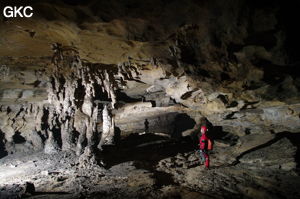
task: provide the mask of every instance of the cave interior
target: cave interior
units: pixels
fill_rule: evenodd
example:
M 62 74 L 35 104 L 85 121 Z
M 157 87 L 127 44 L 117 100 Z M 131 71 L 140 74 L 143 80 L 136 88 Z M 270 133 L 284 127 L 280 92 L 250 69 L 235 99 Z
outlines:
M 0 14 L 0 199 L 22 198 L 188 198 L 300 198 L 300 81 L 299 30 L 294 26 L 299 16 L 297 3 L 277 0 L 188 0 L 184 1 L 176 0 L 85 0 L 31 0 L 23 1 L 0 1 L 1 11 L 7 6 L 32 6 L 34 15 L 30 18 L 20 17 L 10 18 Z M 199 141 L 202 125 L 207 127 L 207 137 L 213 142 L 213 149 L 208 151 L 210 166 L 206 168 L 199 152 Z

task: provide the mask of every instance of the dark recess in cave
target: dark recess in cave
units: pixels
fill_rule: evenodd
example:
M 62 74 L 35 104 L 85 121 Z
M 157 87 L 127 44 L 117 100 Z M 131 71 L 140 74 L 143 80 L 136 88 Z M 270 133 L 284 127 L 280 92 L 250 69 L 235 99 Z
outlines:
M 193 119 L 186 114 L 179 114 L 175 117 L 174 122 L 174 130 L 172 135 L 170 136 L 173 138 L 180 138 L 182 136 L 182 132 L 189 129 L 192 129 L 196 123 Z
M 236 63 L 238 62 L 237 57 L 233 54 L 236 52 L 240 51 L 244 46 L 239 44 L 229 43 L 227 46 L 228 57 L 229 59 L 230 60 Z
M 283 1 L 279 1 L 280 7 L 281 8 L 277 17 L 277 19 L 279 22 L 279 27 L 277 28 L 282 28 L 286 33 L 286 38 L 285 45 L 284 43 L 289 58 L 288 62 L 293 65 L 297 64 L 299 65 L 300 63 L 299 48 L 300 43 L 300 39 L 299 37 L 300 33 L 299 28 L 295 27 L 295 23 L 291 23 L 299 18 L 299 2 L 297 1 L 291 1 L 287 3 Z
M 192 94 L 192 93 L 196 91 L 194 89 L 193 91 L 189 91 L 182 95 L 181 98 L 182 99 L 184 100 L 185 99 L 189 98 Z
M 197 51 L 191 46 L 182 46 L 180 47 L 181 51 L 181 58 L 182 62 L 193 65 L 197 65 L 202 64 L 195 52 Z
M 230 108 L 235 107 L 238 105 L 238 102 L 234 101 L 232 102 L 226 106 L 226 108 Z
M 61 148 L 62 146 L 61 131 L 61 129 L 59 128 L 54 128 L 52 129 L 54 140 L 56 140 L 59 147 Z
M 227 73 L 223 72 L 221 74 L 221 81 L 231 80 L 230 79 L 230 77 Z
M 210 73 L 206 70 L 202 69 L 200 68 L 201 67 L 197 68 L 197 73 L 200 77 L 201 76 L 209 78 L 211 77 Z
M 264 72 L 263 82 L 264 81 L 272 85 L 278 84 L 279 83 L 283 80 L 286 75 L 290 75 L 295 78 L 300 76 L 299 68 L 298 65 L 288 65 L 284 66 L 276 65 L 266 60 L 257 60 L 255 63 L 257 66 L 263 68 Z
M 59 91 L 59 92 L 64 91 L 64 88 L 63 88 L 66 82 L 67 81 L 63 75 L 59 75 L 61 76 L 58 78 L 59 84 L 59 88 L 60 86 Z M 63 93 L 63 98 L 65 98 L 65 93 Z
M 165 158 L 173 156 L 179 153 L 183 153 L 193 151 L 196 147 L 193 143 L 191 139 L 187 137 L 180 139 L 176 142 L 172 139 L 164 137 L 150 133 L 142 135 L 132 134 L 120 140 L 119 144 L 115 146 L 104 146 L 101 154 L 103 158 L 106 168 L 109 168 L 113 166 L 124 162 L 133 161 L 138 162 L 140 161 L 144 163 L 139 165 L 139 168 L 150 169 L 151 171 L 159 161 Z
M 210 128 L 212 129 L 208 131 L 208 135 L 212 140 L 216 140 L 222 143 L 225 143 L 230 145 L 231 146 L 235 145 L 237 142 L 239 137 L 238 136 L 228 132 L 224 131 L 222 126 L 214 126 Z
M 117 99 L 120 99 L 118 100 L 126 103 L 137 102 L 142 101 L 142 99 L 129 97 L 128 95 L 120 90 L 118 90 L 117 89 L 116 94 Z
M 221 94 L 216 97 L 221 100 L 224 104 L 228 104 L 228 97 L 225 95 L 223 95 Z
M 26 142 L 26 139 L 22 136 L 20 132 L 16 131 L 12 138 L 13 138 L 14 143 L 19 144 Z
M 4 138 L 4 134 L 0 129 L 0 158 L 4 157 L 5 156 L 9 154 L 5 151 L 5 145 L 4 141 L 5 137 Z
M 297 147 L 297 150 L 295 158 L 297 164 L 298 172 L 300 173 L 300 145 L 300 133 L 293 133 L 285 132 L 283 133 L 282 133 L 278 136 L 286 137 L 290 140 L 293 145 Z
M 49 110 L 48 110 L 44 108 L 43 111 L 44 113 L 41 120 L 42 121 L 41 125 L 41 129 L 43 130 L 47 130 L 49 127 L 48 120 L 49 114 Z
M 95 90 L 95 95 L 94 100 L 105 101 L 107 102 L 111 100 L 107 97 L 107 96 L 102 90 L 101 86 L 97 84 L 94 84 Z M 82 85 L 83 88 L 81 88 L 81 93 L 82 91 L 84 95 L 85 91 L 84 89 L 85 89 Z
M 158 188 L 160 188 L 164 186 L 171 185 L 176 185 L 179 183 L 175 183 L 172 175 L 171 174 L 159 171 L 155 171 L 153 176 L 156 181 L 155 182 L 155 186 Z M 180 196 L 177 197 L 180 198 Z
M 85 94 L 85 88 L 82 84 L 82 80 L 78 80 L 77 83 L 78 86 L 77 87 L 75 90 L 74 97 L 78 100 L 75 100 L 75 103 L 77 107 L 81 107 L 83 103 Z
M 236 112 L 232 112 L 232 113 L 227 114 L 224 119 L 225 120 L 229 120 L 238 119 L 235 117 L 233 117 Z
M 248 45 L 257 45 L 265 47 L 266 50 L 269 50 L 276 46 L 276 38 L 274 34 L 275 34 L 274 30 L 269 31 L 256 33 L 252 33 L 254 34 L 249 35 L 249 37 L 245 39 L 245 43 Z

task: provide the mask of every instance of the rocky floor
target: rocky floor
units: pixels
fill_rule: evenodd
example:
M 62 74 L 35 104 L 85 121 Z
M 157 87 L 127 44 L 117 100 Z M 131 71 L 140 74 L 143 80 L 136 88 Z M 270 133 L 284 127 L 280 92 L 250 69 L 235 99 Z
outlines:
M 262 146 L 241 155 L 236 162 L 230 164 L 222 158 L 222 154 L 233 147 L 223 142 L 216 141 L 214 150 L 211 154 L 211 169 L 207 170 L 200 164 L 195 147 L 190 139 L 174 140 L 162 136 L 151 134 L 133 134 L 120 141 L 117 146 L 106 148 L 102 154 L 98 165 L 92 164 L 81 164 L 78 157 L 72 152 L 61 152 L 49 155 L 42 153 L 10 155 L 0 159 L 0 198 L 113 198 L 299 198 L 300 177 L 298 170 L 293 167 L 294 158 L 286 154 L 293 154 L 295 148 L 287 137 L 281 137 L 274 140 L 266 146 Z M 269 151 L 279 151 L 275 155 Z
M 280 1 L 218 0 L 204 1 L 195 0 L 179 1 L 144 0 L 76 1 L 65 1 L 28 0 L 28 4 L 34 8 L 34 16 L 30 18 L 11 19 L 0 16 L 0 198 L 198 198 L 300 198 L 300 179 L 299 175 L 300 145 L 300 63 L 298 48 L 299 38 L 293 22 L 298 16 L 298 7 L 290 2 L 285 4 Z M 208 134 L 215 140 L 214 149 L 210 154 L 211 169 L 207 170 L 200 164 L 196 139 L 192 140 L 193 132 L 199 132 L 200 126 L 210 124 Z M 103 151 L 91 156 L 94 146 L 103 147 Z M 104 146 L 121 137 L 115 146 Z M 0 6 L 10 5 L 2 0 Z M 163 133 L 169 137 L 153 133 Z M 138 134 L 144 130 L 149 133 Z

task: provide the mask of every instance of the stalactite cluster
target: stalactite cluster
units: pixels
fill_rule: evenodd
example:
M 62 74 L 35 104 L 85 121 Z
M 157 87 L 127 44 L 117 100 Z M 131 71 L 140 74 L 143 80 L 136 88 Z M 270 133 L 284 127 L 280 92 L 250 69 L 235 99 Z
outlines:
M 111 144 L 114 134 L 113 130 L 114 124 L 113 120 L 109 114 L 109 110 L 107 106 L 100 103 L 96 104 L 95 101 L 96 93 L 101 93 L 110 99 L 110 108 L 114 109 L 117 101 L 116 98 L 115 90 L 118 85 L 114 78 L 114 68 L 108 69 L 99 65 L 87 63 L 81 60 L 75 48 L 61 46 L 56 43 L 54 50 L 54 55 L 52 59 L 53 67 L 53 72 L 49 82 L 48 93 L 48 101 L 54 107 L 49 110 L 49 139 L 53 139 L 53 131 L 50 130 L 56 127 L 60 128 L 61 134 L 62 150 L 71 150 L 76 148 L 76 155 L 93 153 L 95 142 L 95 138 L 100 137 L 97 133 L 97 122 L 103 120 L 103 130 L 101 138 L 100 146 L 107 143 Z M 47 140 L 45 149 L 56 148 L 55 142 Z M 103 112 L 102 119 L 99 113 Z M 75 134 L 79 134 L 77 140 Z M 81 95 L 75 96 L 77 92 Z M 101 91 L 97 90 L 101 87 Z M 87 146 L 84 146 L 85 142 Z

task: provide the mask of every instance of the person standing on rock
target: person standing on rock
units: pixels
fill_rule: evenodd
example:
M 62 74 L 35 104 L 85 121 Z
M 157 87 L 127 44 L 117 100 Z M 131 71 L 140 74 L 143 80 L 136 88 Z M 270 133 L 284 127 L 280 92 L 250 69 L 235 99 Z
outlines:
M 208 170 L 209 166 L 209 159 L 208 150 L 211 150 L 212 148 L 210 139 L 208 138 L 206 133 L 207 131 L 207 127 L 205 126 L 201 126 L 201 136 L 199 141 L 200 153 L 201 162 L 204 162 L 205 160 L 205 166 Z

